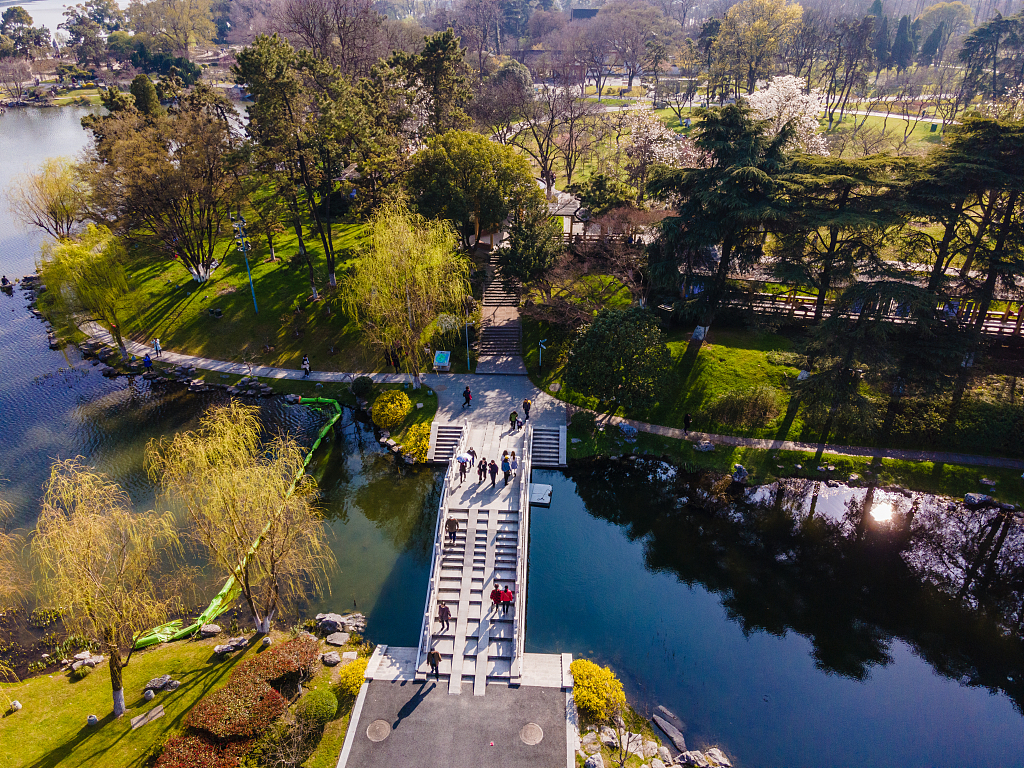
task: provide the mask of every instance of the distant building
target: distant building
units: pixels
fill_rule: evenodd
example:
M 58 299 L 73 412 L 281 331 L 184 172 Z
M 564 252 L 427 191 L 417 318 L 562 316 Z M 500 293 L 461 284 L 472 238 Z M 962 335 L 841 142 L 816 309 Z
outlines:
M 595 17 L 598 13 L 598 9 L 572 9 L 571 12 L 570 21 L 583 20 Z

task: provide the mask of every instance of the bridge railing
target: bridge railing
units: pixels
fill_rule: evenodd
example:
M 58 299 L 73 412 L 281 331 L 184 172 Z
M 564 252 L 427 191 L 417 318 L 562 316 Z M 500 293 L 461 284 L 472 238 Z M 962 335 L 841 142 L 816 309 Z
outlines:
M 527 424 L 519 471 L 520 481 L 519 510 L 519 520 L 517 550 L 515 607 L 513 622 L 513 645 L 512 666 L 510 672 L 511 681 L 517 682 L 522 675 L 522 665 L 525 624 L 527 585 L 527 562 L 529 526 L 532 435 L 533 430 L 532 425 Z
M 429 651 L 432 621 L 437 603 L 436 588 L 439 577 L 444 548 L 443 543 L 444 532 L 443 522 L 456 477 L 458 473 L 456 457 L 462 453 L 468 436 L 465 428 L 449 462 L 442 486 L 435 529 L 435 540 L 427 591 L 421 635 L 417 648 L 416 670 L 419 671 Z

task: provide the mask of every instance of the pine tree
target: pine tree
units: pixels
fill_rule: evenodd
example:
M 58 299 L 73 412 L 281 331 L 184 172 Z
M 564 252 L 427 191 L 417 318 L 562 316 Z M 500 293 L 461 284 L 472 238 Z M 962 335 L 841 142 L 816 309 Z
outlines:
M 921 48 L 918 60 L 924 66 L 931 66 L 934 62 L 936 56 L 941 42 L 946 22 L 942 21 L 929 35 L 925 40 Z
M 872 47 L 876 62 L 876 70 L 888 69 L 890 65 L 890 45 L 887 16 L 881 16 L 881 20 L 878 26 Z
M 144 74 L 139 74 L 133 80 L 130 86 L 130 91 L 134 98 L 135 107 L 143 114 L 154 116 L 160 113 L 161 109 L 159 100 L 155 86 L 148 76 Z
M 873 1 L 867 13 L 868 16 L 872 16 L 876 18 L 883 18 L 883 7 L 882 0 L 873 0 Z
M 915 53 L 914 46 L 910 33 L 910 18 L 905 15 L 900 20 L 892 46 L 890 57 L 890 64 L 896 68 L 900 73 L 911 65 Z

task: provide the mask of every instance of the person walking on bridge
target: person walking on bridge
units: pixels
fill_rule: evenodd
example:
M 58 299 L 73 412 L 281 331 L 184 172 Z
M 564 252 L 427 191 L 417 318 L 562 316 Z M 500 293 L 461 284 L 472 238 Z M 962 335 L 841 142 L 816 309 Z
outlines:
M 508 456 L 504 456 L 502 459 L 501 467 L 504 477 L 504 487 L 508 485 L 511 473 L 511 467 L 510 462 Z
M 510 422 L 510 431 L 513 432 L 517 429 L 518 414 L 516 411 L 512 411 L 509 418 Z
M 532 401 L 528 398 L 524 400 L 522 406 L 524 413 L 524 421 L 529 421 L 530 415 L 530 410 L 532 406 Z
M 494 460 L 491 460 L 489 464 L 489 471 L 491 479 L 491 487 L 494 488 L 496 483 L 496 478 L 498 470 L 498 466 Z
M 439 679 L 439 667 L 441 660 L 441 656 L 436 648 L 430 651 L 427 656 L 427 660 L 430 667 L 431 672 L 438 681 Z
M 472 394 L 469 386 L 467 385 L 463 393 L 464 401 L 462 408 L 465 408 L 471 406 Z
M 488 466 L 488 462 L 486 457 L 482 457 L 479 462 L 477 466 L 478 478 L 478 482 L 481 483 L 485 481 L 487 473 Z
M 501 593 L 501 603 L 503 615 L 506 615 L 514 599 L 514 594 L 507 586 Z
M 449 516 L 445 524 L 445 528 L 450 543 L 454 544 L 456 540 L 456 536 L 459 526 L 458 520 L 451 516 Z
M 490 594 L 490 598 L 492 602 L 492 607 L 496 610 L 500 605 L 502 597 L 501 598 L 502 592 L 500 585 L 496 583 Z
M 441 623 L 440 635 L 445 633 L 450 629 L 451 609 L 442 601 L 439 606 L 438 613 L 438 617 Z

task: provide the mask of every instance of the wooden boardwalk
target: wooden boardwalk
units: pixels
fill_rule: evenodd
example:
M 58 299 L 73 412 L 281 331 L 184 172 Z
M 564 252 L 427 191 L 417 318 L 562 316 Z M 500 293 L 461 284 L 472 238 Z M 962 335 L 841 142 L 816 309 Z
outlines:
M 474 448 L 479 458 L 493 459 L 500 466 L 503 451 L 515 452 L 519 461 L 519 472 L 505 486 L 500 469 L 494 487 L 489 476 L 481 483 L 474 467 L 462 481 L 456 460 L 450 460 L 443 487 L 435 533 L 435 542 L 421 635 L 417 650 L 416 679 L 425 679 L 429 671 L 426 656 L 434 648 L 442 654 L 441 675 L 451 694 L 462 693 L 464 684 L 471 685 L 474 694 L 483 696 L 487 682 L 522 683 L 523 670 L 530 462 L 529 451 L 532 429 L 529 425 L 513 433 L 508 424 L 467 425 L 450 457 Z M 508 612 L 492 607 L 489 595 L 496 584 L 512 589 L 516 597 Z M 438 613 L 441 600 L 451 609 L 450 629 L 442 633 Z M 459 525 L 454 544 L 448 543 L 444 524 L 452 517 Z

